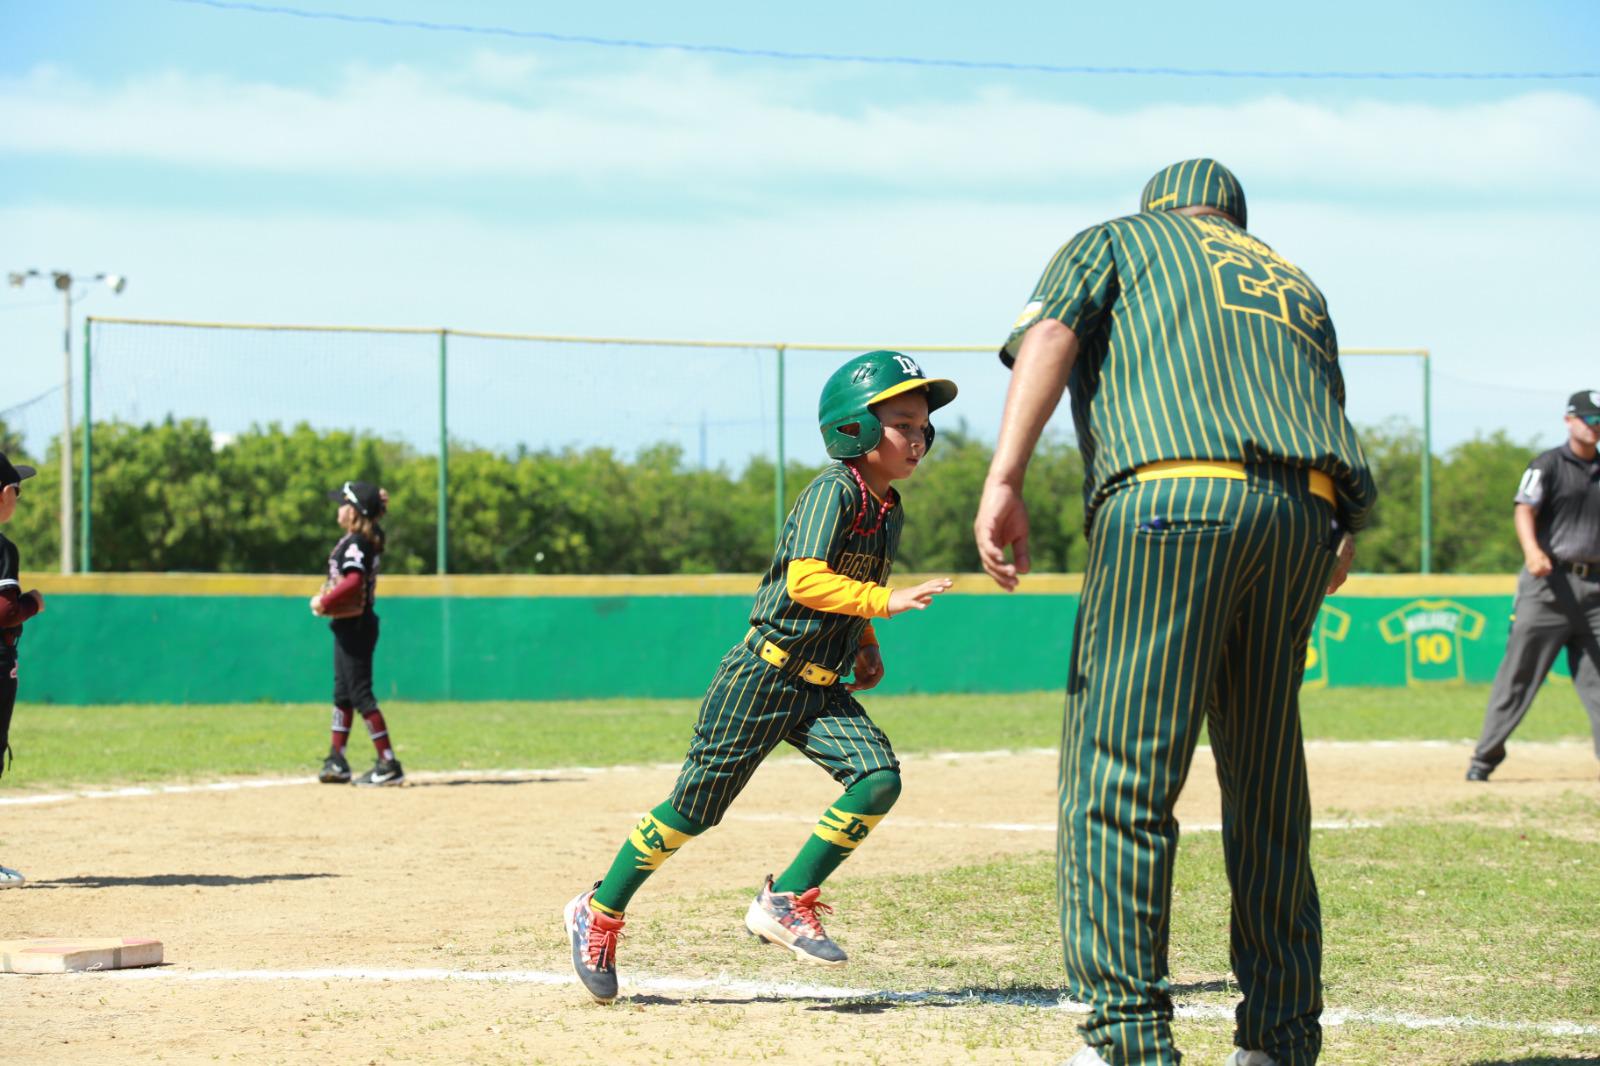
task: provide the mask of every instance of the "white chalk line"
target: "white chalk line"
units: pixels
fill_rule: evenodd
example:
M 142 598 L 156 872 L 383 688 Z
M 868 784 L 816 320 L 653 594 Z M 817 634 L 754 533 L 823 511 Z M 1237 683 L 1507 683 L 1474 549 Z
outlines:
M 1031 823 L 974 823 L 894 817 L 891 824 L 901 828 L 1012 833 L 1057 833 L 1057 824 L 1047 822 Z M 1311 823 L 1314 830 L 1340 831 L 1383 827 L 1382 822 L 1361 820 L 1325 820 Z M 794 815 L 771 813 L 731 813 L 726 816 L 725 821 L 762 822 L 781 823 L 798 821 Z M 1181 823 L 1181 832 L 1218 833 L 1223 829 L 1221 823 Z
M 137 786 L 0 797 L 0 807 L 47 805 L 83 800 L 116 799 L 231 792 L 318 784 L 314 776 L 302 776 L 229 780 L 201 783 Z M 668 763 L 554 767 L 540 768 L 408 772 L 407 779 L 421 783 L 513 779 L 525 777 L 558 778 L 676 770 L 682 763 Z M 1386 749 L 1410 747 L 1435 749 L 1465 746 L 1472 741 L 1425 740 L 1421 741 L 1376 740 L 1362 741 L 1318 741 L 1307 741 L 1307 749 Z M 964 752 L 937 752 L 908 756 L 905 762 L 929 761 L 948 762 L 1021 756 L 1058 756 L 1055 748 L 1027 748 Z M 1584 746 L 1580 741 L 1526 742 L 1524 747 L 1574 748 Z M 801 757 L 779 757 L 767 760 L 773 763 L 805 763 Z
M 911 1006 L 926 1004 L 1023 1007 L 1086 1014 L 1089 1008 L 1066 997 L 1041 991 L 1008 992 L 982 989 L 928 990 L 903 991 L 783 982 L 759 982 L 722 977 L 701 979 L 629 974 L 623 984 L 624 999 L 628 993 L 722 994 L 764 999 L 869 1002 Z M 223 982 L 359 981 L 403 983 L 452 982 L 576 986 L 573 974 L 522 970 L 484 971 L 431 968 L 404 969 L 318 968 L 301 970 L 218 970 L 134 969 L 68 976 L 80 980 Z M 1321 1017 L 1324 1027 L 1356 1024 L 1393 1025 L 1413 1029 L 1469 1029 L 1529 1033 L 1553 1036 L 1600 1036 L 1600 1026 L 1564 1021 L 1540 1022 L 1496 1020 L 1465 1016 L 1431 1016 L 1400 1012 L 1327 1009 Z M 1177 1017 L 1204 1021 L 1233 1021 L 1233 1005 L 1180 1003 L 1175 1008 Z

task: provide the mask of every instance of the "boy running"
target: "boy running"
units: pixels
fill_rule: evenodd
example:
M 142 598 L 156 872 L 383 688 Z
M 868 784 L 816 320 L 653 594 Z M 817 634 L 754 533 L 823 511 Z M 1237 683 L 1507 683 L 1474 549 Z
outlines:
M 782 741 L 795 746 L 845 787 L 786 870 L 765 880 L 745 917 L 750 934 L 792 951 L 801 961 L 828 967 L 844 966 L 848 956 L 825 932 L 818 916 L 832 909 L 819 901 L 820 886 L 885 816 L 901 792 L 899 766 L 888 740 L 851 694 L 876 686 L 885 672 L 870 620 L 925 608 L 953 582 L 939 578 L 905 590 L 886 586 L 904 520 L 894 482 L 911 476 L 935 438 L 928 414 L 955 399 L 956 385 L 945 379 L 928 379 L 912 358 L 879 350 L 853 358 L 831 376 L 822 391 L 818 421 L 831 463 L 800 493 L 754 601 L 749 634 L 726 654 L 704 698 L 687 757 L 670 797 L 641 818 L 619 851 L 606 877 L 573 899 L 563 912 L 576 975 L 595 1000 L 609 1004 L 617 995 L 616 947 L 629 901 L 650 875 L 686 842 L 718 823 L 761 762 Z M 853 669 L 853 682 L 842 683 L 839 676 Z

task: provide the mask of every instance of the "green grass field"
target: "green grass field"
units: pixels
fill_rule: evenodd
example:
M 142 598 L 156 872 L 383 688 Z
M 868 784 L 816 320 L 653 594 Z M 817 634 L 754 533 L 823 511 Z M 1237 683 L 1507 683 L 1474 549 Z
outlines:
M 154 781 L 309 772 L 326 752 L 328 708 L 318 704 L 135 705 L 83 707 L 25 704 L 18 707 L 10 739 L 19 756 L 5 780 L 12 787 Z M 675 761 L 687 747 L 697 703 L 686 699 L 576 702 L 392 703 L 384 708 L 401 758 L 411 770 L 606 765 Z M 1022 694 L 866 697 L 863 701 L 902 753 L 1052 747 L 1058 742 L 1063 697 L 1054 691 Z M 1477 737 L 1488 686 L 1310 690 L 1303 695 L 1303 724 L 1308 740 L 1457 740 Z M 1527 741 L 1587 737 L 1587 719 L 1570 684 L 1546 684 L 1515 739 Z M 350 747 L 359 762 L 369 750 L 358 723 Z

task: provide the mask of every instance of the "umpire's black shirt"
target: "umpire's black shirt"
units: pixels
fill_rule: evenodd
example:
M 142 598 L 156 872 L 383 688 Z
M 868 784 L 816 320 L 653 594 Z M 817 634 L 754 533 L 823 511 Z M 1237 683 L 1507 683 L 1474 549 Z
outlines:
M 1577 563 L 1600 563 L 1600 457 L 1587 461 L 1574 454 L 1568 443 L 1542 453 L 1533 459 L 1522 478 L 1514 501 L 1534 508 L 1536 537 L 1542 547 L 1554 560 Z

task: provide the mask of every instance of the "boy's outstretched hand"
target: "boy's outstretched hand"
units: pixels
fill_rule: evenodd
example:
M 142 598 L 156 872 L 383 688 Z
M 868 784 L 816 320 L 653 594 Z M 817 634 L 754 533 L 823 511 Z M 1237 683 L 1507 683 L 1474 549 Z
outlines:
M 891 590 L 887 608 L 888 617 L 893 617 L 910 610 L 925 610 L 929 605 L 933 597 L 950 589 L 953 585 L 953 580 L 948 578 L 938 578 L 907 588 L 896 588 Z
M 885 668 L 878 645 L 867 645 L 859 649 L 856 656 L 852 680 L 845 685 L 846 690 L 850 692 L 864 691 L 875 687 L 884 676 Z

